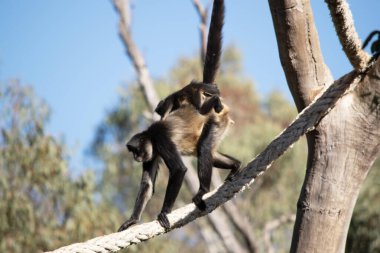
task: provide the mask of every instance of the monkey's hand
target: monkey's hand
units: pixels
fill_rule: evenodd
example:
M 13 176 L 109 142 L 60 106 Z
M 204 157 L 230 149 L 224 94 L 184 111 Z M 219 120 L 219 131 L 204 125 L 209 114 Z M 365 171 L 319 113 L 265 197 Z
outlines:
M 170 223 L 167 217 L 167 213 L 166 212 L 162 212 L 158 215 L 157 219 L 161 226 L 165 228 L 165 230 L 168 230 L 170 227 Z
M 216 113 L 220 113 L 224 108 L 224 107 L 219 97 L 216 97 L 215 102 L 214 109 Z
M 164 102 L 164 100 L 161 100 L 158 104 L 156 108 L 155 107 L 155 112 L 158 113 L 161 117 L 165 114 L 166 110 Z
M 206 204 L 202 198 L 203 195 L 205 195 L 198 192 L 193 198 L 192 200 L 199 210 L 204 211 L 206 208 Z
M 129 227 L 137 223 L 138 221 L 138 220 L 132 217 L 131 218 L 124 222 L 118 230 L 118 232 L 120 232 L 127 229 Z

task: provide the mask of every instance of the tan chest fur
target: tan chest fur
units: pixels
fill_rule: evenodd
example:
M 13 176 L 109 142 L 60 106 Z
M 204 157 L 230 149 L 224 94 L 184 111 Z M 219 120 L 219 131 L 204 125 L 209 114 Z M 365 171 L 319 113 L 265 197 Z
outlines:
M 225 104 L 223 110 L 219 113 L 215 113 L 214 109 L 208 115 L 201 115 L 194 107 L 190 105 L 186 105 L 175 111 L 169 114 L 165 121 L 169 122 L 169 125 L 172 126 L 171 130 L 172 136 L 172 140 L 176 145 L 182 155 L 192 155 L 196 156 L 196 150 L 197 144 L 203 129 L 204 125 L 209 117 L 213 117 L 217 125 L 215 132 L 213 133 L 217 141 L 216 144 L 222 139 L 229 125 L 234 123 L 229 116 L 229 109 Z

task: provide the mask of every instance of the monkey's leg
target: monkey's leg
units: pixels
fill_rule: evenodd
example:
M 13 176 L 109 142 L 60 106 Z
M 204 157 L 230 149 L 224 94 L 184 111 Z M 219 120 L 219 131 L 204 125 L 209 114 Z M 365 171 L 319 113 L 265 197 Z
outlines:
M 222 111 L 224 107 L 223 106 L 219 97 L 217 96 L 213 96 L 210 98 L 205 102 L 203 104 L 199 110 L 200 114 L 204 115 L 208 113 L 214 108 L 215 112 L 217 112 L 218 113 Z
M 158 216 L 158 220 L 161 225 L 166 229 L 170 228 L 170 224 L 168 219 L 167 214 L 171 212 L 172 208 L 177 197 L 180 189 L 182 185 L 184 176 L 187 170 L 175 145 L 171 140 L 164 140 L 161 135 L 161 140 L 157 144 L 157 150 L 159 150 L 159 153 L 166 165 L 169 170 L 169 178 L 164 200 L 162 210 Z
M 195 204 L 200 210 L 206 210 L 206 205 L 202 198 L 205 193 L 209 192 L 210 188 L 211 181 L 213 160 L 212 155 L 212 149 L 214 141 L 215 122 L 211 117 L 206 123 L 203 129 L 199 140 L 197 146 L 197 153 L 198 177 L 200 182 L 200 186 L 198 191 L 196 195 L 192 199 Z
M 236 173 L 238 173 L 239 169 L 240 169 L 241 163 L 240 161 L 233 157 L 222 153 L 216 152 L 213 156 L 213 166 L 222 169 L 230 169 L 231 171 L 227 177 L 226 180 L 231 180 Z
M 158 169 L 158 162 L 159 158 L 157 157 L 149 162 L 143 162 L 143 170 L 140 187 L 135 203 L 134 209 L 132 214 L 130 218 L 122 224 L 118 231 L 122 231 L 126 229 L 130 226 L 136 224 L 140 219 L 143 211 L 147 203 L 150 199 L 154 192 L 154 187 L 157 173 Z

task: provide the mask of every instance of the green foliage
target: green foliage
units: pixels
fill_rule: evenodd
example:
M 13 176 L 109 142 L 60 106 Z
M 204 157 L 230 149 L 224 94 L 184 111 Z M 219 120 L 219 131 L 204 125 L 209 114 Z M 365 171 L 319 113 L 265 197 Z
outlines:
M 65 159 L 64 146 L 51 136 L 45 134 L 45 124 L 49 114 L 49 109 L 46 104 L 35 96 L 31 88 L 25 87 L 13 81 L 12 85 L 0 85 L 0 92 L 3 96 L 0 103 L 0 127 L 1 131 L 0 140 L 0 252 L 35 252 L 42 250 L 54 249 L 58 246 L 90 238 L 110 231 L 107 227 L 112 219 L 108 216 L 107 220 L 99 224 L 102 207 L 97 211 L 93 198 L 95 183 L 93 174 L 89 172 L 75 180 L 69 178 L 67 163 Z
M 356 204 L 350 226 L 347 242 L 346 252 L 380 252 L 380 211 L 379 207 L 380 199 L 380 184 L 378 179 L 380 176 L 380 160 L 377 160 L 370 172 L 361 190 L 357 204 Z

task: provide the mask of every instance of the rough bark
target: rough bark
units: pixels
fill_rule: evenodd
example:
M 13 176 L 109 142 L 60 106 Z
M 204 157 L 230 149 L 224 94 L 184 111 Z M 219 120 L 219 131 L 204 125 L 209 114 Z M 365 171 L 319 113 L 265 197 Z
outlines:
M 291 248 L 291 252 L 344 252 L 347 233 L 354 206 L 362 183 L 375 159 L 379 153 L 380 127 L 379 90 L 380 85 L 379 70 L 379 61 L 375 67 L 364 78 L 359 85 L 341 100 L 308 136 L 308 161 L 305 179 L 297 205 L 297 213 Z M 323 60 L 313 19 L 309 1 L 305 0 L 269 0 L 278 43 L 281 61 L 289 86 L 299 111 L 310 102 L 310 98 L 318 91 L 319 87 L 329 83 L 331 76 Z
M 333 80 L 332 76 L 328 68 L 324 63 L 317 33 L 314 23 L 312 11 L 308 0 L 269 0 L 272 17 L 276 34 L 280 59 L 289 87 L 299 112 L 307 106 L 320 91 L 327 85 L 331 84 Z
M 316 129 L 316 141 L 311 166 L 307 169 L 306 176 L 298 204 L 296 224 L 294 230 L 291 252 L 344 252 L 347 234 L 352 214 L 360 188 L 372 164 L 379 154 L 380 148 L 380 109 L 379 105 L 380 91 L 379 60 L 376 67 L 369 73 L 372 77 L 366 76 L 359 86 L 344 98 L 320 123 Z

